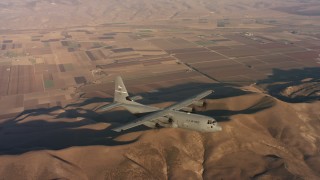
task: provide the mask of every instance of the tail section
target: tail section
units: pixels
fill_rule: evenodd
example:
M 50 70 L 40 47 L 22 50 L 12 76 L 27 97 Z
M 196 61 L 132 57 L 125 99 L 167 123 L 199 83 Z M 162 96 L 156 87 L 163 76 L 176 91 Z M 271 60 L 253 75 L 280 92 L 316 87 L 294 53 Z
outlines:
M 134 114 L 149 112 L 151 112 L 159 110 L 159 108 L 150 106 L 146 106 L 142 104 L 135 102 L 135 100 L 138 100 L 143 98 L 140 96 L 135 96 L 130 98 L 126 88 L 121 77 L 119 76 L 117 76 L 115 80 L 115 87 L 114 98 L 113 103 L 98 108 L 98 110 L 104 111 L 112 109 L 120 106 L 125 108 L 129 111 Z
M 109 104 L 103 106 L 98 108 L 97 110 L 104 111 L 106 111 L 123 105 L 128 103 L 129 98 L 128 93 L 121 77 L 119 76 L 117 76 L 115 80 L 115 87 L 114 98 L 113 103 Z
M 114 98 L 114 102 L 118 102 L 123 103 L 127 101 L 128 101 L 129 95 L 125 86 L 121 77 L 119 76 L 117 76 L 115 80 L 115 89 Z

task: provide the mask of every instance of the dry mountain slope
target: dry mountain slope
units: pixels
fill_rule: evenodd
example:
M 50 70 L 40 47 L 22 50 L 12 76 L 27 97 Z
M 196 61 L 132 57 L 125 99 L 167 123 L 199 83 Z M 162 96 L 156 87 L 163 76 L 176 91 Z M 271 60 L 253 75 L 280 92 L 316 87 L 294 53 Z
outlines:
M 93 0 L 89 1 L 81 0 L 31 0 L 27 1 L 21 0 L 4 0 L 0 2 L 0 14 L 1 16 L 0 23 L 5 25 L 0 29 L 27 29 L 46 28 L 63 27 L 100 24 L 114 22 L 129 22 L 161 20 L 185 18 L 198 18 L 207 17 L 213 15 L 218 18 L 233 17 L 243 16 L 251 12 L 257 16 L 264 11 L 272 11 L 275 13 L 279 11 L 270 9 L 280 6 L 280 11 L 286 12 L 286 7 L 306 5 L 306 3 L 297 1 L 291 1 L 279 2 L 274 0 L 267 3 L 262 0 L 255 1 L 251 0 L 242 1 L 236 0 L 219 1 L 201 0 L 193 1 L 195 0 L 137 0 L 133 1 L 127 0 Z M 307 1 L 314 2 L 313 6 L 319 6 L 319 3 L 315 1 Z M 308 10 L 304 10 L 304 14 L 308 14 Z M 291 11 L 288 13 L 296 13 Z
M 319 144 L 319 112 L 310 110 L 306 115 L 299 106 L 306 108 L 310 105 L 318 110 L 320 106 L 318 102 L 311 104 L 289 104 L 259 93 L 250 94 L 213 100 L 208 100 L 207 108 L 201 110 L 203 114 L 214 116 L 219 119 L 224 131 L 216 133 L 201 133 L 187 130 L 166 128 L 158 130 L 151 130 L 143 129 L 121 133 L 113 133 L 109 128 L 109 123 L 99 123 L 89 119 L 69 118 L 63 118 L 69 111 L 55 110 L 45 117 L 41 114 L 34 114 L 27 117 L 21 117 L 15 124 L 5 123 L 1 125 L 1 147 L 8 147 L 1 150 L 0 160 L 2 164 L 0 171 L 1 177 L 14 178 L 24 176 L 28 179 L 37 178 L 67 178 L 72 179 L 76 176 L 80 179 L 165 179 L 169 178 L 212 179 L 244 179 L 248 178 L 267 179 L 285 178 L 290 179 L 300 178 L 307 179 L 319 179 L 320 156 L 318 150 Z M 74 111 L 81 111 L 84 116 L 88 110 L 74 109 Z M 44 150 L 31 151 L 36 148 Z M 23 154 L 18 152 L 29 152 Z

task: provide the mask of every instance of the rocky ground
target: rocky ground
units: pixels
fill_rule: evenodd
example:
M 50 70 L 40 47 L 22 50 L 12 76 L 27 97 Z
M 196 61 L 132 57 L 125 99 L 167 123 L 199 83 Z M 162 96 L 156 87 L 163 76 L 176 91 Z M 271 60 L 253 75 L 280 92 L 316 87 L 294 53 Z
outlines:
M 156 130 L 141 127 L 127 132 L 117 133 L 110 130 L 111 125 L 122 123 L 122 120 L 115 123 L 107 113 L 102 116 L 91 110 L 102 102 L 84 104 L 83 106 L 70 106 L 66 108 L 54 108 L 41 111 L 24 113 L 13 120 L 1 122 L 0 150 L 1 156 L 0 175 L 6 179 L 15 179 L 22 177 L 29 179 L 55 179 L 59 178 L 74 179 L 178 179 L 245 179 L 249 178 L 260 179 L 318 179 L 320 163 L 319 145 L 320 145 L 319 101 L 304 103 L 286 103 L 266 94 L 255 92 L 248 92 L 244 95 L 206 100 L 207 104 L 205 108 L 197 108 L 198 113 L 215 117 L 223 127 L 223 131 L 215 133 L 203 133 L 180 129 L 164 128 Z M 121 112 L 123 117 L 132 115 L 124 114 L 122 108 L 110 114 L 114 116 Z

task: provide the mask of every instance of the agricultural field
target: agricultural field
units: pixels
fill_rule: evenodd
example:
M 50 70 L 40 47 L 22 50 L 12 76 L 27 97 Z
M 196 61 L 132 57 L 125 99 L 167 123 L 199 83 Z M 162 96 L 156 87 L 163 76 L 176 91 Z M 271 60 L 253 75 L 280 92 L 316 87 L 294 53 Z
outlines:
M 202 0 L 137 0 L 133 1 L 91 0 L 1 0 L 0 8 L 0 177 L 4 179 L 88 179 L 320 179 L 320 134 L 320 20 L 320 3 L 316 0 L 265 1 L 261 0 L 226 0 L 222 1 Z M 166 127 L 154 129 L 142 126 L 115 133 L 114 129 L 138 118 L 121 107 L 109 110 L 102 108 L 113 102 L 116 76 L 122 76 L 130 97 L 145 105 L 164 108 L 207 90 L 213 90 L 213 94 L 180 110 L 201 115 L 206 117 L 184 115 L 185 119 L 175 118 L 171 111 L 163 117 L 152 119 L 164 123 Z M 203 132 L 180 128 L 171 128 L 179 120 L 188 122 L 188 117 L 207 122 L 206 118 L 214 118 L 222 129 L 218 132 Z
M 78 97 L 80 93 L 104 92 L 106 97 L 111 97 L 113 92 L 112 78 L 121 74 L 134 94 L 156 91 L 172 86 L 179 86 L 179 84 L 193 84 L 193 82 L 208 82 L 215 84 L 251 85 L 260 80 L 266 79 L 275 69 L 286 70 L 311 67 L 319 67 L 320 43 L 304 36 L 292 33 L 282 37 L 274 31 L 281 31 L 281 27 L 268 32 L 268 28 L 262 32 L 261 28 L 254 28 L 249 31 L 238 30 L 222 32 L 219 28 L 212 31 L 191 28 L 183 29 L 163 26 L 156 28 L 137 27 L 125 24 L 85 27 L 60 30 L 44 31 L 18 31 L 14 34 L 3 34 L 0 46 L 0 84 L 0 103 L 6 105 L 8 101 L 17 102 L 7 106 L 0 106 L 0 116 L 8 117 L 26 110 L 35 108 L 60 106 L 66 104 L 71 100 Z M 183 20 L 177 24 L 182 26 L 190 22 Z M 200 24 L 204 24 L 208 21 L 199 21 Z

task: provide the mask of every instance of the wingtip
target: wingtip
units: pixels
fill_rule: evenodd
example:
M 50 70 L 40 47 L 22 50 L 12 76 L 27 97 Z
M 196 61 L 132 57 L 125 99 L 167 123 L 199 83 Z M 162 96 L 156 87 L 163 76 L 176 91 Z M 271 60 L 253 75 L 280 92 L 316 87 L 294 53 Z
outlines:
M 112 131 L 119 132 L 123 131 L 121 130 L 123 129 L 115 128 L 113 129 L 112 130 Z
M 215 91 L 211 89 L 208 89 L 207 92 L 212 93 Z

